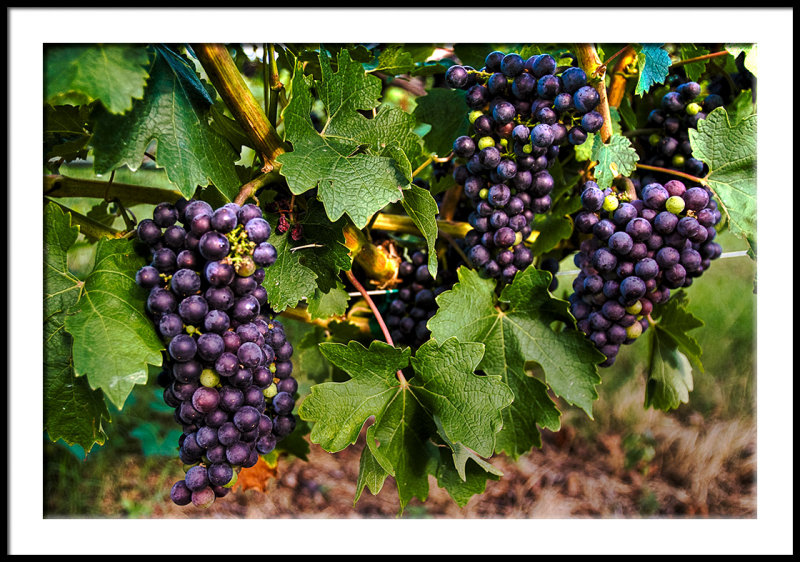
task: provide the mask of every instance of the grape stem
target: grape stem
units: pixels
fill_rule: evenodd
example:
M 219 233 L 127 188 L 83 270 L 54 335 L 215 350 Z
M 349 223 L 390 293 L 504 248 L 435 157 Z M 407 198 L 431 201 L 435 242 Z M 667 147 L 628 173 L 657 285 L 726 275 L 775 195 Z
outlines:
M 725 51 L 721 51 L 679 61 L 672 63 L 671 67 L 675 67 L 693 63 L 702 61 L 717 57 L 724 56 L 730 54 L 727 50 Z
M 412 172 L 412 177 L 415 177 L 423 170 L 429 165 L 434 162 L 439 163 L 445 163 L 449 161 L 454 157 L 454 153 L 452 151 L 448 156 L 444 157 L 438 157 L 435 155 L 430 155 L 428 159 L 420 165 L 417 169 Z
M 388 329 L 377 307 L 369 294 L 359 282 L 351 271 L 347 271 L 346 275 L 348 279 L 368 304 L 380 327 L 386 341 L 390 346 L 395 347 Z M 405 385 L 406 381 L 401 369 L 397 373 L 397 377 L 401 384 Z
M 243 205 L 248 198 L 253 197 L 255 200 L 255 194 L 259 189 L 267 184 L 272 177 L 272 174 L 268 173 L 262 173 L 251 181 L 243 185 L 233 202 L 239 205 Z
M 689 180 L 704 186 L 709 186 L 705 178 L 701 178 L 678 171 L 665 168 L 636 163 L 636 168 L 657 172 L 673 175 Z

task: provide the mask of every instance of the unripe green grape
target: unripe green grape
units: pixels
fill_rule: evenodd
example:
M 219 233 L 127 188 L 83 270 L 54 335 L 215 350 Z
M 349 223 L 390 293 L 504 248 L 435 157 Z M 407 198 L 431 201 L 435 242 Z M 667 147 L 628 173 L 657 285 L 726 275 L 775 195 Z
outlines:
M 676 215 L 680 213 L 684 210 L 685 206 L 685 202 L 683 198 L 679 196 L 671 196 L 666 200 L 665 206 L 667 211 Z
M 274 397 L 277 393 L 277 385 L 273 382 L 270 386 L 263 390 L 263 395 L 268 399 Z
M 523 152 L 524 152 L 527 154 L 529 154 L 532 150 L 533 147 L 531 143 L 526 143 L 522 148 Z
M 479 191 L 479 198 L 484 199 L 484 200 L 487 198 L 488 194 L 488 188 L 484 188 Z
M 200 382 L 203 386 L 211 388 L 216 387 L 220 382 L 220 377 L 214 370 L 210 369 L 204 369 L 200 376 Z
M 469 113 L 469 121 L 471 124 L 474 123 L 477 118 L 483 115 L 483 112 L 479 110 L 475 110 Z
M 649 143 L 651 146 L 655 146 L 659 143 L 660 139 L 660 135 L 653 133 L 649 138 Z
M 642 306 L 641 301 L 637 301 L 632 305 L 625 308 L 626 312 L 633 315 L 637 315 L 642 310 Z
M 699 104 L 695 103 L 691 103 L 686 106 L 686 113 L 691 116 L 693 116 L 700 112 L 702 110 L 702 106 Z
M 504 138 L 500 140 L 500 143 L 503 148 L 507 148 L 508 144 L 508 140 Z
M 675 167 L 679 168 L 684 166 L 685 162 L 685 158 L 682 154 L 677 154 L 673 156 L 672 161 L 672 165 Z
M 619 207 L 619 199 L 614 194 L 610 194 L 605 197 L 602 208 L 608 212 L 612 212 Z
M 627 337 L 631 339 L 635 339 L 639 337 L 642 333 L 642 328 L 641 323 L 637 321 L 630 326 L 626 328 Z
M 495 140 L 490 136 L 484 136 L 479 139 L 478 144 L 478 150 L 482 150 L 486 148 L 495 146 Z
M 274 362 L 270 364 L 269 367 L 270 372 L 274 375 L 276 373 L 277 367 L 276 369 L 276 365 Z
M 522 232 L 516 232 L 515 235 L 515 240 L 514 244 L 515 246 L 520 244 L 521 243 L 523 239 L 523 235 Z

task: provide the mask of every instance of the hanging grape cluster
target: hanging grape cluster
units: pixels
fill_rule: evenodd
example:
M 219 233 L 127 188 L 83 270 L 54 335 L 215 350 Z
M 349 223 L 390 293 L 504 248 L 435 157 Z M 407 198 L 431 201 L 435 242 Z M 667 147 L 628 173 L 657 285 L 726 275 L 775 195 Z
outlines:
M 450 289 L 455 281 L 454 275 L 447 271 L 442 271 L 438 279 L 434 279 L 429 273 L 427 252 L 419 250 L 412 253 L 409 260 L 403 260 L 397 269 L 400 280 L 397 292 L 394 297 L 388 300 L 386 323 L 395 346 L 408 346 L 416 349 L 430 339 L 430 333 L 426 323 L 437 311 L 436 297 L 443 292 Z
M 589 236 L 582 241 L 573 261 L 580 271 L 573 283 L 569 302 L 578 327 L 607 358 L 600 366 L 609 366 L 614 363 L 621 345 L 633 343 L 649 326 L 649 317 L 654 305 L 665 303 L 670 297 L 670 291 L 691 285 L 722 253 L 722 248 L 714 239 L 721 216 L 710 190 L 704 187 L 688 187 L 676 179 L 663 184 L 651 183 L 636 191 L 636 199 L 609 189 L 602 190 L 593 180 L 584 184 L 581 196 L 582 210 L 575 215 L 575 226 L 578 231 Z
M 257 205 L 229 203 L 215 210 L 203 200 L 180 200 L 176 204 L 164 203 L 155 206 L 153 218 L 140 221 L 137 228 L 138 239 L 148 246 L 152 261 L 137 272 L 136 282 L 149 291 L 146 307 L 158 333 L 167 347 L 163 369 L 159 377 L 165 403 L 174 409 L 174 417 L 184 430 L 178 442 L 178 455 L 186 468 L 185 478 L 173 484 L 170 498 L 178 505 L 208 506 L 228 493 L 240 469 L 254 466 L 260 456 L 271 452 L 278 442 L 293 431 L 296 421 L 292 413 L 298 384 L 292 376 L 292 347 L 282 326 L 271 313 L 262 283 L 266 268 L 276 262 L 276 250 L 268 241 L 272 229 Z
M 458 161 L 453 172 L 454 178 L 474 207 L 468 221 L 473 229 L 465 236 L 465 250 L 473 266 L 487 276 L 508 284 L 516 273 L 533 263 L 533 253 L 524 243 L 532 231 L 531 223 L 535 215 L 550 210 L 554 180 L 548 170 L 564 146 L 576 146 L 585 142 L 588 134 L 599 131 L 605 121 L 595 109 L 599 102 L 599 94 L 588 82 L 585 72 L 577 67 L 559 68 L 554 57 L 548 54 L 535 55 L 525 60 L 519 54 L 494 51 L 485 58 L 485 66 L 479 70 L 461 65 L 450 66 L 444 79 L 450 87 L 466 91 L 466 102 L 471 110 L 469 116 L 470 132 L 454 140 L 453 151 Z

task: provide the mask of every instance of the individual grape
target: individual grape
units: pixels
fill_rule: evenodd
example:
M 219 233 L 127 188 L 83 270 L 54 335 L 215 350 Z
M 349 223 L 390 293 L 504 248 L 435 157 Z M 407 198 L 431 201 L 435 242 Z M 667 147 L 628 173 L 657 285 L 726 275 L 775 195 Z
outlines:
M 225 235 L 216 231 L 209 231 L 202 235 L 199 242 L 198 249 L 201 255 L 206 259 L 211 261 L 216 260 L 220 260 L 227 256 L 230 250 L 230 243 Z
M 159 272 L 154 266 L 146 265 L 137 271 L 135 278 L 136 283 L 140 286 L 146 289 L 152 289 L 159 285 L 162 281 Z
M 178 480 L 172 487 L 170 493 L 170 498 L 176 505 L 183 506 L 187 505 L 192 502 L 192 490 L 190 490 L 186 484 L 185 480 Z

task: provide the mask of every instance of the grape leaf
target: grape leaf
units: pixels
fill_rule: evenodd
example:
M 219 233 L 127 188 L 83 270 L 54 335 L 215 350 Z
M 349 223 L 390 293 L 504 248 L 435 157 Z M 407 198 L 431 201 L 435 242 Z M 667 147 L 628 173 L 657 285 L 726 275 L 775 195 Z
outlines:
M 79 231 L 78 227 L 71 226 L 70 217 L 56 203 L 50 202 L 45 206 L 44 217 L 44 299 L 43 304 L 44 320 L 57 313 L 66 311 L 80 298 L 82 283 L 68 268 L 67 253 L 78 238 Z
M 574 147 L 575 159 L 578 161 L 585 161 L 589 160 L 592 156 L 592 151 L 596 134 L 592 133 L 588 133 L 586 141 L 583 143 Z
M 343 284 L 338 283 L 336 287 L 327 292 L 323 292 L 319 289 L 315 290 L 312 296 L 308 296 L 308 311 L 312 319 L 322 318 L 325 319 L 334 316 L 342 316 L 346 312 L 349 299 L 350 298 Z
M 94 268 L 85 281 L 80 299 L 67 313 L 65 327 L 73 338 L 73 352 L 75 371 L 78 375 L 86 375 L 90 386 L 94 389 L 101 388 L 108 399 L 121 410 L 134 385 L 147 383 L 147 365 L 161 365 L 163 347 L 145 310 L 146 291 L 135 282 L 136 271 L 144 264 L 133 248 L 133 243 L 127 240 L 103 240 L 99 241 Z
M 278 313 L 290 307 L 295 307 L 301 299 L 310 297 L 317 288 L 317 275 L 310 269 L 301 263 L 299 254 L 308 250 L 293 251 L 288 232 L 280 235 L 273 234 L 270 238 L 270 242 L 275 248 L 277 252 L 276 261 L 269 267 L 265 268 L 265 277 L 262 283 L 267 292 L 268 304 L 273 311 Z
M 373 495 L 377 495 L 381 490 L 385 481 L 389 474 L 377 461 L 370 451 L 369 447 L 364 447 L 359 462 L 359 472 L 357 480 L 357 488 L 354 500 L 354 506 L 357 502 L 366 486 Z
M 683 65 L 687 78 L 692 81 L 698 82 L 705 71 L 708 61 L 702 60 Z M 688 43 L 683 43 L 680 47 L 681 60 L 687 60 L 709 54 L 711 52 L 703 47 L 699 47 L 694 44 Z
M 645 407 L 652 407 L 665 411 L 676 408 L 682 403 L 688 402 L 689 394 L 693 387 L 692 365 L 703 372 L 703 366 L 700 360 L 702 351 L 698 343 L 688 332 L 703 326 L 703 322 L 686 309 L 688 304 L 685 292 L 678 292 L 666 304 L 656 307 L 652 314 L 656 322 L 651 326 L 648 340 L 649 356 L 645 397 Z
M 111 418 L 104 401 L 102 391 L 91 389 L 86 379 L 76 377 L 72 357 L 72 338 L 64 329 L 66 311 L 80 298 L 82 283 L 69 272 L 67 264 L 67 252 L 78 238 L 78 228 L 70 226 L 70 217 L 54 203 L 48 203 L 44 211 L 44 262 L 45 266 L 44 287 L 44 382 L 44 428 L 53 442 L 61 439 L 69 445 L 79 445 L 87 454 L 96 443 L 102 445 L 107 438 L 101 423 L 105 421 L 110 422 Z
M 95 128 L 91 143 L 94 150 L 96 173 L 103 174 L 124 164 L 132 170 L 138 170 L 150 141 L 156 140 L 158 144 L 156 154 L 158 166 L 164 168 L 169 179 L 186 198 L 192 197 L 198 186 L 215 185 L 228 202 L 239 192 L 240 182 L 235 166 L 239 156 L 227 140 L 218 134 L 209 123 L 210 100 L 195 72 L 183 58 L 163 49 L 158 51 L 150 72 L 150 77 L 143 99 L 135 102 L 132 109 L 124 115 L 113 115 L 99 108 L 94 114 Z
M 283 112 L 287 141 L 291 142 L 293 150 L 279 156 L 281 171 L 293 193 L 298 195 L 317 187 L 317 194 L 332 221 L 339 219 L 345 213 L 351 217 L 358 228 L 363 228 L 373 214 L 388 204 L 399 200 L 402 196 L 401 190 L 409 184 L 401 166 L 408 159 L 397 161 L 394 149 L 402 149 L 402 144 L 392 143 L 394 138 L 405 138 L 402 133 L 391 128 L 383 128 L 384 118 L 397 116 L 395 107 L 377 113 L 382 119 L 368 119 L 357 111 L 376 108 L 381 90 L 381 80 L 365 73 L 360 63 L 351 60 L 348 52 L 344 50 L 338 54 L 338 71 L 333 73 L 326 52 L 320 52 L 322 81 L 314 85 L 328 114 L 320 133 L 314 128 L 310 116 L 314 100 L 311 94 L 312 80 L 304 77 L 301 64 L 296 66 L 292 83 L 292 100 Z M 392 156 L 386 156 L 384 151 L 390 152 Z M 381 150 L 375 154 L 375 146 Z
M 572 327 L 574 321 L 567 310 L 568 303 L 552 297 L 548 290 L 552 274 L 531 267 L 517 274 L 512 284 L 505 287 L 498 299 L 495 293 L 496 280 L 482 278 L 474 271 L 461 266 L 458 271 L 459 283 L 437 297 L 438 312 L 427 322 L 434 338 L 441 341 L 454 337 L 463 342 L 479 342 L 485 345 L 486 353 L 478 368 L 490 375 L 499 375 L 512 390 L 515 398 L 511 406 L 503 411 L 503 427 L 498 435 L 496 450 L 517 457 L 541 442 L 536 425 L 556 430 L 560 427 L 559 412 L 547 393 L 548 388 L 571 404 L 575 404 L 591 415 L 592 403 L 597 397 L 595 386 L 600 383 L 596 365 L 604 359 L 590 342 Z M 538 364 L 544 372 L 546 383 L 526 374 L 527 364 Z M 551 327 L 554 322 L 565 322 L 569 327 L 558 332 Z
M 736 59 L 742 51 L 745 53 L 744 64 L 745 68 L 751 72 L 755 76 L 757 76 L 757 44 L 726 44 L 725 49 Z
M 460 343 L 454 337 L 439 344 L 434 340 L 430 340 L 421 346 L 411 361 L 415 376 L 409 381 L 412 392 L 423 406 L 440 424 L 442 435 L 450 442 L 460 443 L 484 457 L 491 456 L 494 450 L 496 433 L 502 428 L 501 411 L 512 403 L 513 393 L 501 380 L 499 376 L 480 376 L 473 374 L 484 355 L 483 343 Z
M 428 266 L 430 275 L 435 278 L 438 272 L 438 260 L 435 246 L 438 234 L 438 225 L 435 219 L 439 212 L 437 202 L 428 190 L 413 184 L 410 188 L 403 191 L 402 205 L 408 215 L 426 239 L 428 250 Z
M 616 175 L 628 176 L 636 169 L 635 164 L 639 158 L 629 139 L 619 134 L 610 136 L 608 144 L 603 143 L 601 137 L 596 134 L 592 147 L 592 159 L 598 161 L 595 171 L 596 181 L 601 188 L 610 187 Z
M 457 137 L 467 134 L 469 127 L 469 108 L 466 104 L 464 91 L 441 88 L 431 88 L 426 95 L 416 99 L 417 105 L 413 113 L 418 123 L 425 123 L 431 125 L 431 129 L 424 135 L 423 139 L 425 146 L 429 152 L 441 156 L 447 156 L 452 150 L 453 142 Z
M 388 45 L 378 56 L 377 64 L 374 67 L 368 64 L 368 72 L 379 72 L 391 76 L 409 73 L 415 68 L 415 63 L 410 53 L 407 52 L 403 45 Z
M 663 83 L 668 75 L 671 62 L 668 52 L 662 48 L 662 44 L 642 44 L 637 57 L 639 73 L 639 78 L 636 85 L 635 94 L 642 96 L 649 91 L 653 84 L 658 83 Z
M 757 114 L 750 115 L 732 125 L 725 110 L 721 107 L 714 110 L 704 119 L 699 121 L 696 129 L 689 129 L 689 137 L 694 157 L 706 163 L 709 169 L 707 180 L 728 220 L 728 224 L 732 233 L 747 238 L 755 238 L 756 226 L 756 188 Z
M 436 447 L 429 441 L 437 433 L 437 422 L 447 440 L 461 444 L 478 454 L 491 455 L 495 437 L 502 423 L 501 410 L 510 404 L 513 393 L 495 376 L 478 375 L 473 372 L 484 352 L 480 343 L 462 343 L 452 339 L 441 344 L 429 339 L 410 359 L 410 349 L 399 349 L 374 340 L 368 349 L 354 340 L 347 344 L 320 344 L 321 352 L 331 363 L 349 374 L 350 380 L 339 383 L 325 383 L 314 386 L 299 408 L 301 419 L 314 422 L 310 439 L 332 453 L 354 443 L 367 420 L 372 417 L 376 420 L 367 430 L 367 444 L 374 461 L 396 481 L 402 507 L 414 496 L 424 500 L 428 492 L 427 476 L 436 472 Z M 362 470 L 368 469 L 371 481 L 381 480 L 382 476 L 370 459 L 362 459 Z M 410 360 L 414 375 L 407 381 L 399 381 L 397 371 L 408 367 Z
M 120 114 L 130 110 L 134 99 L 142 99 L 148 77 L 147 66 L 150 59 L 145 46 L 104 44 L 68 45 L 48 46 L 45 50 L 45 101 L 54 105 L 63 101 L 67 102 L 78 100 L 83 103 L 87 104 L 99 99 L 111 113 Z
M 539 233 L 533 242 L 530 247 L 534 255 L 538 256 L 548 252 L 553 249 L 563 240 L 567 239 L 572 235 L 573 229 L 573 225 L 572 220 L 568 217 L 549 213 L 545 215 L 537 214 L 531 223 L 533 230 Z
M 316 282 L 320 291 L 327 293 L 337 286 L 340 272 L 350 270 L 352 263 L 350 251 L 345 244 L 345 238 L 343 232 L 346 222 L 344 217 L 332 223 L 327 216 L 323 205 L 313 199 L 309 201 L 308 210 L 302 221 L 303 240 L 299 244 L 303 246 L 312 246 L 296 251 L 299 255 L 299 263 L 311 270 L 318 276 Z
M 439 448 L 440 460 L 436 474 L 437 484 L 448 492 L 448 493 L 460 507 L 464 507 L 474 495 L 485 492 L 487 479 L 498 480 L 503 474 L 482 459 L 471 455 L 477 464 L 471 463 L 465 466 L 455 459 L 456 455 L 446 448 Z

